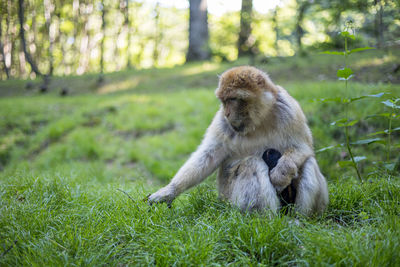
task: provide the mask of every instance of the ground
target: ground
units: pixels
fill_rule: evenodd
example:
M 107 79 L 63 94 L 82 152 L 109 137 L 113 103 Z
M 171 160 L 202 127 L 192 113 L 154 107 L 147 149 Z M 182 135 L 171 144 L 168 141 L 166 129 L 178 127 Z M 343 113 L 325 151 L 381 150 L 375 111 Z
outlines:
M 27 81 L 15 80 L 0 82 L 0 202 L 0 265 L 123 265 L 138 264 L 171 265 L 282 264 L 287 265 L 400 266 L 400 179 L 398 171 L 385 172 L 378 163 L 387 157 L 388 147 L 380 143 L 354 146 L 355 155 L 368 157 L 360 165 L 364 182 L 358 182 L 352 169 L 339 167 L 337 161 L 349 158 L 344 148 L 326 150 L 322 148 L 344 142 L 344 130 L 330 124 L 343 116 L 343 106 L 334 102 L 324 102 L 319 100 L 346 95 L 350 97 L 386 92 L 382 98 L 364 99 L 351 104 L 349 117 L 360 121 L 351 128 L 352 140 L 371 138 L 371 133 L 386 129 L 389 121 L 370 115 L 389 112 L 381 102 L 389 97 L 400 97 L 398 78 L 392 69 L 399 57 L 398 50 L 364 53 L 351 61 L 356 74 L 347 92 L 343 82 L 335 80 L 336 70 L 342 59 L 327 55 L 310 55 L 305 58 L 274 58 L 256 65 L 268 71 L 272 79 L 286 88 L 300 103 L 307 116 L 315 140 L 316 155 L 329 184 L 330 206 L 321 217 L 305 218 L 295 215 L 243 214 L 229 204 L 218 199 L 214 174 L 203 184 L 179 197 L 169 210 L 165 205 L 148 206 L 143 200 L 145 196 L 167 183 L 199 143 L 219 105 L 214 95 L 219 74 L 229 67 L 249 63 L 245 60 L 232 63 L 195 63 L 168 69 L 130 70 L 106 75 L 103 83 L 99 85 L 95 73 L 79 77 L 54 77 L 48 94 L 38 94 L 39 79 L 32 82 L 33 89 L 25 89 Z M 398 132 L 393 132 L 392 139 L 394 143 L 389 160 L 396 162 Z M 69 94 L 64 97 L 58 96 L 61 88 L 68 88 Z M 399 122 L 394 119 L 392 128 L 400 127 Z

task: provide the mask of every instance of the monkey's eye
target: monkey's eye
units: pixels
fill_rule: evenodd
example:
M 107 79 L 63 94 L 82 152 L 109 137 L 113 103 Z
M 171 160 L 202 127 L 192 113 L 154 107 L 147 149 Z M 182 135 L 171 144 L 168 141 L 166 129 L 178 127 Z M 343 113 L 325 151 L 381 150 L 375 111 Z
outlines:
M 237 98 L 228 98 L 224 101 L 228 103 L 231 102 L 237 101 Z

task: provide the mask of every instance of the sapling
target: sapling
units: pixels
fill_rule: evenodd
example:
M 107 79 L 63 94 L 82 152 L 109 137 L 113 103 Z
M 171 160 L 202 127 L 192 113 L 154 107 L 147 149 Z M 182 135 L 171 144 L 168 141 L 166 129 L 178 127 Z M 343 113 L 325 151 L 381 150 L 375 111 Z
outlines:
M 367 158 L 364 156 L 354 156 L 352 148 L 352 144 L 359 144 L 368 143 L 369 141 L 373 142 L 373 140 L 362 140 L 352 143 L 350 140 L 349 128 L 357 123 L 359 121 L 349 119 L 349 105 L 353 102 L 369 97 L 380 97 L 385 93 L 381 93 L 374 95 L 367 95 L 355 98 L 345 97 L 340 97 L 332 99 L 320 99 L 324 102 L 332 101 L 344 106 L 345 117 L 338 120 L 330 124 L 340 127 L 344 127 L 345 139 L 345 146 L 350 157 L 350 160 L 344 161 L 339 161 L 338 163 L 340 167 L 351 166 L 355 171 L 359 180 L 363 181 L 360 171 L 357 164 L 360 161 Z M 351 54 L 366 50 L 373 49 L 375 48 L 369 47 L 356 48 L 349 51 L 348 44 L 348 40 L 350 39 L 354 40 L 355 38 L 352 22 L 346 23 L 344 31 L 340 32 L 341 37 L 344 39 L 344 51 L 325 51 L 324 54 L 344 56 L 344 67 L 338 70 L 337 71 L 337 77 L 344 82 L 345 90 L 348 95 L 349 91 L 349 81 L 353 76 L 354 72 L 348 65 L 348 58 Z M 332 148 L 344 145 L 343 144 L 327 147 Z M 326 150 L 327 148 L 320 150 L 321 151 Z

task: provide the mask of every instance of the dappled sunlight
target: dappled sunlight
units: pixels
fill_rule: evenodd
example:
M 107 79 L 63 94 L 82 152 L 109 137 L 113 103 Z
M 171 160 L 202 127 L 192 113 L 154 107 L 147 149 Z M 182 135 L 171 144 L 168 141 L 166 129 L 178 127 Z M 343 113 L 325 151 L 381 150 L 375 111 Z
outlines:
M 181 74 L 185 76 L 187 76 L 199 74 L 203 72 L 210 71 L 214 71 L 216 70 L 221 66 L 217 63 L 215 63 L 208 62 L 201 64 L 201 65 L 189 66 L 183 70 L 182 70 Z
M 141 81 L 142 80 L 138 77 L 135 77 L 117 82 L 113 82 L 102 86 L 97 90 L 97 94 L 105 94 L 112 93 L 129 90 L 130 89 L 134 89 Z
M 354 65 L 358 67 L 375 66 L 379 66 L 385 63 L 392 62 L 394 62 L 396 58 L 394 56 L 388 55 L 386 55 L 381 58 L 370 58 L 358 59 L 357 62 L 354 62 Z

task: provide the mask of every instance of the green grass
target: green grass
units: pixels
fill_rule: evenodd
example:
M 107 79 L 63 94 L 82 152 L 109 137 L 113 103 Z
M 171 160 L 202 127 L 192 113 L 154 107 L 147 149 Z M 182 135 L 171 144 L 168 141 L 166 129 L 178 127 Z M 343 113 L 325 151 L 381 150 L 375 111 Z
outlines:
M 23 81 L 9 81 L 0 83 L 0 103 L 0 266 L 29 265 L 37 266 L 58 265 L 224 265 L 228 264 L 243 265 L 278 265 L 400 266 L 398 254 L 400 247 L 400 178 L 398 172 L 388 173 L 378 168 L 373 162 L 385 160 L 385 147 L 381 144 L 354 147 L 354 154 L 368 156 L 360 165 L 367 182 L 359 184 L 352 169 L 340 169 L 336 161 L 348 158 L 343 148 L 317 153 L 317 158 L 329 184 L 331 204 L 322 217 L 309 218 L 281 215 L 272 218 L 267 214 L 242 214 L 234 207 L 218 199 L 214 174 L 202 185 L 180 196 L 169 210 L 165 205 L 148 206 L 142 199 L 148 194 L 167 183 L 199 143 L 219 104 L 214 95 L 218 74 L 230 66 L 247 63 L 243 60 L 235 63 L 199 63 L 168 69 L 135 70 L 105 75 L 106 82 L 100 86 L 95 85 L 96 76 L 53 78 L 50 94 L 41 95 L 35 91 L 25 91 Z M 308 118 L 314 137 L 316 149 L 343 142 L 343 131 L 329 124 L 343 116 L 343 109 L 333 103 L 323 103 L 314 99 L 349 95 L 354 96 L 383 92 L 399 97 L 400 86 L 380 83 L 351 83 L 351 92 L 344 92 L 343 84 L 330 79 L 332 66 L 340 63 L 327 56 L 318 55 L 305 58 L 272 59 L 262 66 L 299 101 Z M 350 117 L 360 119 L 359 123 L 351 128 L 353 140 L 367 138 L 369 133 L 387 128 L 387 121 L 366 116 L 386 111 L 381 99 L 366 99 L 353 104 Z M 394 55 L 380 52 L 362 55 L 355 65 L 373 68 L 375 62 Z M 72 94 L 64 98 L 58 96 L 57 91 L 62 86 L 71 87 Z M 387 63 L 383 63 L 371 74 L 362 72 L 361 76 L 380 81 L 376 72 Z M 396 161 L 399 150 L 394 148 L 391 160 Z M 399 134 L 394 133 L 393 139 L 397 145 Z M 395 119 L 393 127 L 400 127 L 399 122 Z M 329 77 L 318 81 L 319 77 Z

